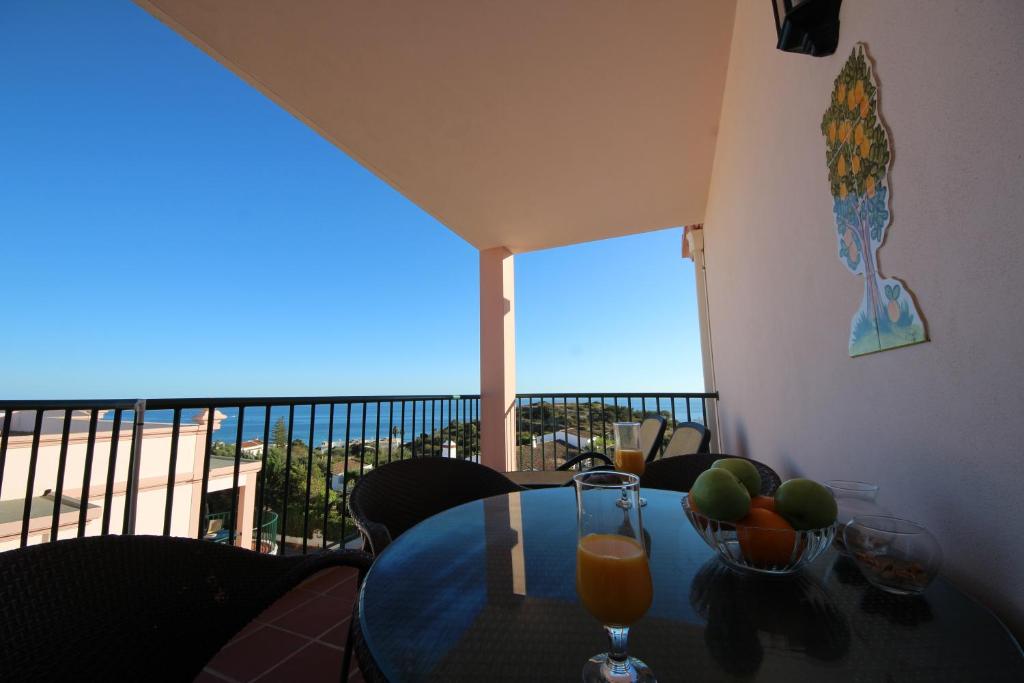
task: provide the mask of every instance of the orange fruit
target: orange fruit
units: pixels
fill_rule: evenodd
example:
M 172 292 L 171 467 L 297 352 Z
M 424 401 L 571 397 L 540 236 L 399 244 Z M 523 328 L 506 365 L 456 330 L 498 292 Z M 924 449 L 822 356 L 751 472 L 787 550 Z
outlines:
M 840 198 L 844 200 L 845 200 L 848 194 L 847 188 L 845 183 L 841 183 L 840 186 Z
M 751 498 L 751 507 L 764 509 L 775 512 L 775 502 L 773 497 L 761 495 Z
M 860 114 L 861 118 L 867 118 L 870 110 L 869 107 L 869 99 L 865 97 L 860 103 Z
M 855 154 L 851 159 L 851 164 L 852 170 L 854 174 L 859 174 L 860 170 L 860 157 Z
M 789 563 L 797 540 L 797 536 L 791 525 L 780 515 L 770 510 L 758 507 L 752 507 L 748 515 L 736 523 L 737 536 L 742 554 L 747 561 L 759 566 L 784 565 Z
M 876 188 L 876 182 L 873 176 L 868 176 L 866 180 L 866 186 L 867 196 L 870 198 L 875 196 Z
M 846 175 L 846 162 L 845 157 L 841 155 L 838 160 L 837 165 L 837 171 L 838 175 L 842 176 Z

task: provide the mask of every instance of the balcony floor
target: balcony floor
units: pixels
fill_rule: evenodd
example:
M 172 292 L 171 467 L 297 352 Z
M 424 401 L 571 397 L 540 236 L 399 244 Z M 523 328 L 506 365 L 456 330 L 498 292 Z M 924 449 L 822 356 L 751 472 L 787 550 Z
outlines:
M 268 683 L 273 681 L 338 682 L 349 621 L 357 592 L 355 569 L 337 567 L 321 571 L 279 599 L 245 628 L 213 658 L 201 674 L 195 679 L 197 683 L 259 681 Z M 362 683 L 363 679 L 353 658 L 350 683 Z

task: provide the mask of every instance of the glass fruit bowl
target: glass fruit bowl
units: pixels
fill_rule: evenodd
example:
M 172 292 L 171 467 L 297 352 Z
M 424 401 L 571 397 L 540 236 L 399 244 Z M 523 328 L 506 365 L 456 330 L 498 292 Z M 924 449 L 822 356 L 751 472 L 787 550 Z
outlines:
M 844 537 L 847 550 L 867 580 L 875 586 L 885 591 L 900 595 L 916 595 L 922 593 L 938 573 L 942 563 L 942 552 L 937 540 L 922 524 L 895 517 L 880 515 L 865 515 L 852 518 L 844 528 Z
M 817 558 L 832 545 L 837 529 L 836 524 L 821 528 L 801 531 L 789 529 L 770 528 L 721 522 L 708 517 L 690 507 L 688 496 L 683 496 L 682 503 L 685 514 L 702 539 L 716 552 L 721 561 L 738 572 L 766 576 L 783 576 L 792 575 Z

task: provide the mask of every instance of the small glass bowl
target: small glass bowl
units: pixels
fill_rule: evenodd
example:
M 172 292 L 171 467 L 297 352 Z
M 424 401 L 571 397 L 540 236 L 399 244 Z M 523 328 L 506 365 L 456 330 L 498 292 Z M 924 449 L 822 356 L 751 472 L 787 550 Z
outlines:
M 922 593 L 937 575 L 942 563 L 942 550 L 934 536 L 922 525 L 912 521 L 886 515 L 866 515 L 855 517 L 849 521 L 844 530 L 844 538 L 847 549 L 864 576 L 874 586 L 890 593 L 901 595 L 916 595 Z
M 867 515 L 888 515 L 888 510 L 877 504 L 876 499 L 879 487 L 875 484 L 857 481 L 839 480 L 830 480 L 824 482 L 825 487 L 831 491 L 837 504 L 837 524 L 839 529 L 834 542 L 837 549 L 842 553 L 847 554 L 844 542 L 842 530 L 849 521 L 855 517 Z
M 785 576 L 792 575 L 821 555 L 833 542 L 838 527 L 834 524 L 824 528 L 801 531 L 740 525 L 714 520 L 692 509 L 689 504 L 688 496 L 684 496 L 682 502 L 685 514 L 699 535 L 727 566 L 742 573 L 766 576 Z

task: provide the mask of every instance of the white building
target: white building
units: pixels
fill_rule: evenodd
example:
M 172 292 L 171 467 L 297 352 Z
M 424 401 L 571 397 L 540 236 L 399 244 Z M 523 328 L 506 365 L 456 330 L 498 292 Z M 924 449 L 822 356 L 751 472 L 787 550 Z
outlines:
M 561 443 L 569 447 L 580 450 L 591 449 L 593 438 L 589 433 L 570 428 L 557 431 L 553 433 L 547 433 L 537 436 L 532 436 L 532 442 L 534 447 L 538 447 L 543 443 Z
M 55 536 L 60 539 L 77 537 L 80 523 L 86 536 L 101 535 L 109 485 L 108 525 L 110 533 L 121 533 L 124 524 L 132 440 L 132 420 L 121 423 L 113 468 L 110 464 L 113 427 L 112 420 L 98 419 L 91 462 L 86 479 L 90 412 L 76 411 L 70 421 L 62 482 L 58 482 L 62 449 L 63 411 L 46 412 L 42 420 L 35 467 L 31 472 L 35 411 L 16 411 L 12 417 L 0 502 L 0 551 L 20 547 L 26 499 L 31 499 L 28 505 L 27 545 L 47 542 Z M 170 519 L 170 535 L 195 538 L 207 512 L 217 513 L 225 510 L 202 510 L 201 499 L 208 411 L 202 411 L 189 423 L 180 424 L 177 453 L 170 488 L 169 483 L 172 425 L 160 423 L 145 423 L 140 440 L 138 487 L 135 510 L 135 532 L 139 534 L 163 534 L 168 490 L 173 491 Z M 240 463 L 236 515 L 236 545 L 251 547 L 257 476 L 262 462 L 245 459 Z M 207 493 L 232 489 L 234 459 L 211 456 Z M 54 531 L 53 515 L 57 488 L 61 489 L 60 509 Z M 214 431 L 225 415 L 215 412 Z

